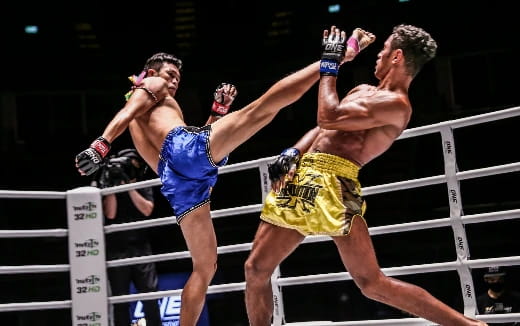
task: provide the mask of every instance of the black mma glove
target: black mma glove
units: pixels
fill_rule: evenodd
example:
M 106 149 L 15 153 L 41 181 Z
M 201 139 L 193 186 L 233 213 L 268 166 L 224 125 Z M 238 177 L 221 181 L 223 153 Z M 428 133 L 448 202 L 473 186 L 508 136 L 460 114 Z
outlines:
M 283 151 L 277 158 L 274 162 L 268 165 L 268 171 L 271 182 L 275 182 L 279 180 L 288 173 L 291 168 L 295 167 L 299 160 L 300 156 L 300 151 L 295 148 L 288 148 Z
M 216 116 L 223 116 L 227 114 L 231 105 L 235 98 L 237 94 L 237 90 L 235 86 L 231 84 L 227 83 L 221 83 L 217 88 L 214 93 L 214 101 L 211 110 L 211 115 Z
M 323 37 L 322 42 L 322 51 L 320 65 L 320 76 L 337 76 L 339 69 L 341 63 L 344 58 L 346 50 L 347 42 L 344 33 L 338 33 L 331 31 L 327 37 Z
M 90 175 L 98 170 L 102 164 L 104 158 L 108 153 L 110 149 L 111 145 L 107 140 L 102 137 L 98 137 L 94 142 L 92 142 L 89 148 L 83 151 L 76 156 L 76 166 L 82 175 Z

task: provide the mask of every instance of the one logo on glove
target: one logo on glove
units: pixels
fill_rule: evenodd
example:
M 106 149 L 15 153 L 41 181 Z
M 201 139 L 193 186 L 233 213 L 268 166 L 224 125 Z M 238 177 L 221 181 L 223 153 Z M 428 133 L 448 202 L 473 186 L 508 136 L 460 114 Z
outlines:
M 101 163 L 101 162 L 100 158 L 98 154 L 92 151 L 89 150 L 85 152 L 86 154 L 93 163 L 97 164 Z
M 335 43 L 327 43 L 325 46 L 325 51 L 341 52 L 343 49 L 343 44 Z M 340 47 L 339 49 L 337 48 Z

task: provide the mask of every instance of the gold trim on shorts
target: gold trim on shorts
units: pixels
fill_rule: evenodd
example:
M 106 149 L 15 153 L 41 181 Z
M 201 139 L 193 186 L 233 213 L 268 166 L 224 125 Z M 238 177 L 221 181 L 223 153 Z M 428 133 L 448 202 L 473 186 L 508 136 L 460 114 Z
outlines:
M 260 217 L 263 221 L 279 226 L 296 230 L 304 235 L 328 235 L 333 236 L 348 235 L 355 216 L 363 217 L 367 205 L 362 197 L 361 186 L 358 180 L 359 167 L 355 163 L 335 155 L 320 153 L 305 153 L 300 161 L 293 180 L 287 183 L 285 187 L 278 193 L 271 191 L 266 198 Z

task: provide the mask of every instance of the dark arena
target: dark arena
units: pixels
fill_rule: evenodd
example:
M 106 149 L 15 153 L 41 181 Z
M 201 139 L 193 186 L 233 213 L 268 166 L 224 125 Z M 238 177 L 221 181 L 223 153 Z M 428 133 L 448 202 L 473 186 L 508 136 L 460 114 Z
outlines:
M 0 5 L 3 73 L 0 83 L 0 317 L 4 326 L 344 326 L 379 325 L 520 326 L 520 197 L 516 193 L 520 179 L 520 152 L 515 144 L 520 116 L 520 99 L 515 80 L 520 73 L 517 11 L 512 1 L 448 2 L 427 0 L 277 1 L 162 1 L 135 3 L 45 1 L 7 1 Z

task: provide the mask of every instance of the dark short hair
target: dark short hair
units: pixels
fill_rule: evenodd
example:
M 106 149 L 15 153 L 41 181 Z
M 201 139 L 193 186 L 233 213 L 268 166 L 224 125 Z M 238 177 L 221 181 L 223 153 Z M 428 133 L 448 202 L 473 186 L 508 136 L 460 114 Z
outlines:
M 159 71 L 165 62 L 168 63 L 174 64 L 181 72 L 182 68 L 182 60 L 171 54 L 163 52 L 158 52 L 160 53 L 156 53 L 149 58 L 147 60 L 144 66 L 143 70 L 152 69 Z
M 409 73 L 414 77 L 421 70 L 425 63 L 426 63 L 435 57 L 437 49 L 437 44 L 430 34 L 423 29 L 412 25 L 401 24 L 394 27 L 392 34 L 393 38 L 391 44 L 392 49 L 401 49 L 404 54 L 406 67 Z

